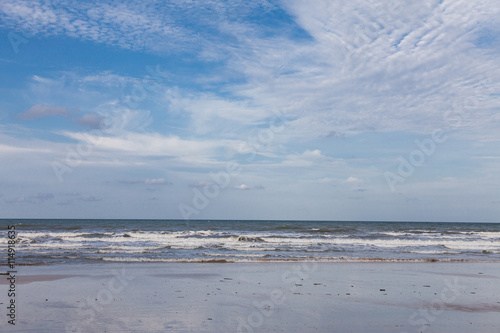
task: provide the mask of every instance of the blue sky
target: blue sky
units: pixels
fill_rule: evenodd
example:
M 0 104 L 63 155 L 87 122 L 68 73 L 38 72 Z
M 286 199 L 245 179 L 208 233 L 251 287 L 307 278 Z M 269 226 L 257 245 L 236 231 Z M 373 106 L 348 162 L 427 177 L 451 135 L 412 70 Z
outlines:
M 0 2 L 0 216 L 7 218 L 142 218 L 457 221 L 500 221 L 500 6 L 494 0 L 464 1 L 417 1 L 402 5 L 399 1 L 182 1 L 37 1 L 7 0 Z

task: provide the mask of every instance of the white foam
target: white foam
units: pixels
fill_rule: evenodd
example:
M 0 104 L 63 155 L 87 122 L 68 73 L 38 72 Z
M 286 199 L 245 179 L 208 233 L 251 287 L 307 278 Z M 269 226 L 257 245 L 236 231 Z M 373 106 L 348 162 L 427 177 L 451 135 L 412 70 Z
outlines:
M 481 238 L 490 239 L 499 239 L 500 241 L 500 232 L 471 232 L 471 234 L 480 236 Z
M 457 251 L 448 251 L 430 250 L 411 250 L 409 251 L 404 251 L 402 252 L 407 253 L 426 254 L 435 254 L 433 255 L 440 254 L 460 254 L 463 252 Z
M 341 248 L 350 250 L 365 249 L 409 249 L 425 254 L 421 251 L 437 251 L 434 247 L 442 247 L 455 251 L 481 251 L 485 250 L 495 254 L 500 250 L 500 242 L 495 240 L 500 238 L 500 232 L 479 232 L 443 235 L 439 233 L 427 233 L 413 234 L 409 232 L 385 232 L 385 234 L 397 238 L 354 238 L 348 235 L 324 235 L 297 233 L 292 232 L 283 234 L 267 232 L 252 232 L 235 235 L 225 231 L 203 230 L 199 231 L 178 231 L 172 232 L 150 231 L 128 231 L 120 233 L 104 232 L 95 234 L 87 232 L 24 232 L 18 234 L 19 246 L 24 249 L 37 251 L 45 249 L 52 249 L 93 248 L 101 253 L 141 253 L 147 251 L 156 251 L 166 247 L 189 250 L 208 248 L 223 248 L 241 252 L 286 250 L 290 249 L 303 250 L 311 252 L 318 252 Z M 8 240 L 4 237 L 0 239 L 3 244 Z M 35 243 L 29 243 L 35 239 L 40 240 Z M 241 236 L 247 237 L 246 241 L 242 240 Z M 124 237 L 125 233 L 131 237 Z M 411 238 L 407 236 L 416 236 Z

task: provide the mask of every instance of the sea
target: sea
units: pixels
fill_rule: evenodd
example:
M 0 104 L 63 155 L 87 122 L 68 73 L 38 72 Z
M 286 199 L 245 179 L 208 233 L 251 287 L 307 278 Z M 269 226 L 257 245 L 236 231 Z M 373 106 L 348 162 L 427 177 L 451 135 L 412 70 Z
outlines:
M 72 263 L 117 262 L 184 262 L 209 263 L 216 262 L 309 261 L 334 262 L 371 261 L 481 261 L 500 262 L 500 223 L 467 223 L 385 222 L 302 221 L 196 220 L 140 220 L 26 219 L 1 219 L 0 225 L 3 229 L 0 233 L 0 246 L 6 249 L 8 242 L 8 225 L 15 225 L 16 265 L 30 265 Z M 5 259 L 7 263 L 6 251 L 2 251 Z

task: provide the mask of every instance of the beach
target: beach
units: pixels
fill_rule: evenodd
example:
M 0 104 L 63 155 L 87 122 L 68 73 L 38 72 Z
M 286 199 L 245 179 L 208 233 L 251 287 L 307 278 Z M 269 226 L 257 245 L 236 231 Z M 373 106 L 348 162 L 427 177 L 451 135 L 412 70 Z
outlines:
M 7 310 L 9 281 L 5 275 L 0 275 L 1 332 L 285 332 L 500 332 L 500 264 L 491 262 L 253 262 L 249 263 L 125 263 L 66 264 L 18 266 L 16 280 L 16 325 L 8 324 Z

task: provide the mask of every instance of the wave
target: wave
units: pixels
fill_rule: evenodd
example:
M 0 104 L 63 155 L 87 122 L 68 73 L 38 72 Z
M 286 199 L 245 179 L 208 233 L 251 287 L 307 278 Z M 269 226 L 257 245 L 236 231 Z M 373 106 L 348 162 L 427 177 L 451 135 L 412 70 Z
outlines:
M 479 231 L 477 232 L 470 232 L 470 234 L 474 235 L 478 235 L 480 238 L 485 239 L 496 239 L 500 240 L 500 232 L 493 232 Z
M 400 260 L 415 261 L 456 259 L 487 260 L 500 260 L 500 225 L 479 227 L 454 224 L 452 229 L 447 225 L 433 225 L 428 228 L 417 225 L 392 224 L 316 223 L 247 222 L 221 221 L 211 224 L 207 222 L 176 222 L 172 224 L 156 222 L 141 224 L 135 222 L 128 225 L 123 221 L 98 224 L 88 222 L 78 229 L 70 230 L 62 226 L 18 230 L 18 247 L 20 259 L 26 258 L 26 263 L 35 262 L 74 260 L 139 261 L 192 261 L 223 260 L 230 261 L 249 260 L 284 261 L 289 260 L 349 261 Z M 0 243 L 3 247 L 7 241 L 7 237 L 0 237 Z
M 233 257 L 223 258 L 204 258 L 200 257 L 196 258 L 134 258 L 112 257 L 104 257 L 99 259 L 93 258 L 87 258 L 93 260 L 100 260 L 110 262 L 120 262 L 135 263 L 139 262 L 162 263 L 222 263 L 273 263 L 300 262 L 323 263 L 340 263 L 338 262 L 353 263 L 409 263 L 436 262 L 477 262 L 477 260 L 458 259 L 442 258 L 443 259 L 433 258 L 405 259 L 397 258 L 344 257 L 314 258 L 309 257 L 305 258 L 237 258 Z M 487 262 L 500 262 L 500 260 L 490 260 Z
M 358 230 L 349 228 L 344 229 L 340 228 L 313 228 L 305 230 L 305 232 L 310 233 L 317 233 L 336 234 L 345 234 L 343 233 L 351 234 L 356 232 Z
M 232 239 L 237 241 L 240 242 L 265 242 L 263 241 L 265 240 L 260 237 L 241 236 L 240 236 L 236 237 L 232 237 Z
M 305 227 L 302 226 L 292 225 L 280 225 L 282 226 L 277 226 L 271 229 L 276 230 L 301 230 Z
M 161 247 L 169 246 L 180 249 L 194 249 L 201 246 L 208 247 L 215 246 L 237 248 L 258 247 L 292 247 L 298 249 L 306 248 L 320 244 L 331 248 L 338 247 L 345 247 L 350 248 L 357 247 L 378 249 L 393 249 L 419 247 L 444 247 L 451 250 L 489 250 L 493 251 L 500 250 L 500 243 L 491 239 L 451 238 L 393 238 L 331 237 L 306 237 L 297 234 L 288 236 L 267 234 L 249 234 L 230 236 L 226 232 L 222 237 L 220 233 L 212 233 L 215 237 L 206 236 L 198 237 L 191 237 L 198 233 L 190 233 L 183 237 L 175 233 L 168 234 L 152 233 L 123 233 L 119 234 L 87 233 L 68 234 L 64 233 L 33 233 L 18 238 L 20 245 L 29 248 L 77 247 L 84 245 L 93 246 L 97 248 L 118 245 L 124 246 Z
M 437 250 L 409 250 L 401 252 L 406 253 L 426 254 L 440 255 L 443 254 L 460 254 L 463 252 L 459 251 L 455 251 Z
M 485 254 L 500 254 L 500 250 L 482 250 L 482 253 Z

